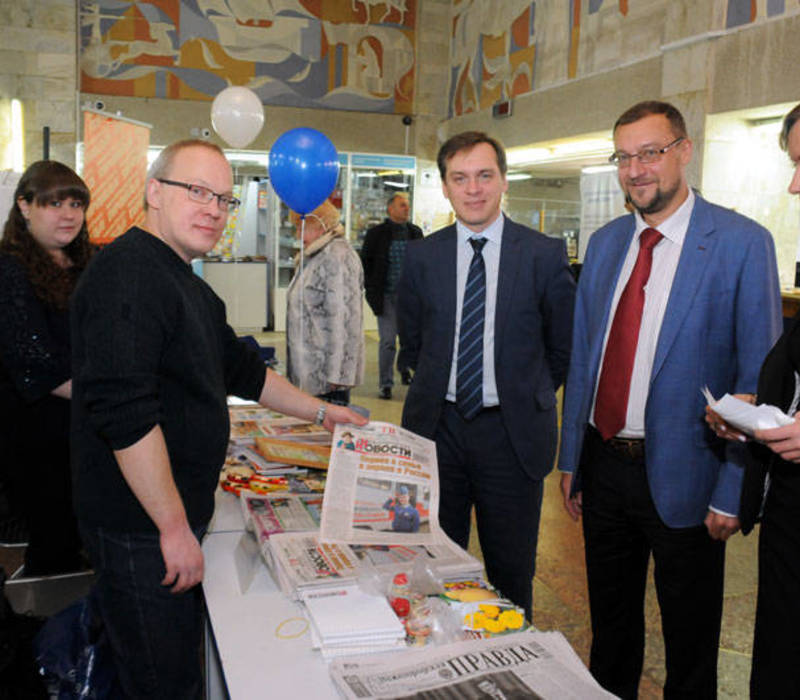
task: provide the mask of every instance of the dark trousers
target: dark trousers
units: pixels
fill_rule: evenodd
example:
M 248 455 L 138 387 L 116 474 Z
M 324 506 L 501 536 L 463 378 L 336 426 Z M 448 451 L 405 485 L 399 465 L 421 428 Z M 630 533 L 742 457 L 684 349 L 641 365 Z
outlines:
M 469 538 L 471 509 L 474 504 L 479 538 L 489 581 L 504 595 L 524 609 L 528 619 L 532 619 L 532 589 L 542 496 L 542 480 L 532 480 L 523 470 L 514 452 L 498 409 L 486 409 L 467 423 L 452 404 L 446 401 L 435 436 L 440 484 L 439 523 L 448 536 L 466 550 Z
M 384 293 L 383 312 L 376 317 L 379 335 L 379 384 L 381 388 L 394 386 L 394 364 L 396 352 L 396 340 L 398 332 L 397 313 L 397 304 L 396 293 Z M 398 370 L 402 372 L 404 368 L 398 366 Z
M 202 699 L 201 647 L 203 624 L 203 598 L 200 584 L 184 593 L 172 594 L 169 586 L 161 586 L 165 568 L 157 535 L 110 532 L 99 528 L 81 528 L 81 533 L 97 574 L 94 597 L 110 643 L 121 686 L 127 698 Z M 199 540 L 203 537 L 205 528 L 194 531 Z
M 777 463 L 774 468 L 759 536 L 759 575 L 752 672 L 750 682 L 751 698 L 761 700 L 774 700 L 800 697 L 800 569 L 800 475 L 797 464 Z
M 596 431 L 589 429 L 581 460 L 583 480 L 583 524 L 593 638 L 590 657 L 590 672 L 603 687 L 622 698 L 637 698 L 644 653 L 644 598 L 649 557 L 652 552 L 655 565 L 654 574 L 666 654 L 665 698 L 716 698 L 717 661 L 723 597 L 724 544 L 711 539 L 704 525 L 686 528 L 669 528 L 661 521 L 651 498 L 644 459 L 632 459 L 622 456 L 603 443 Z

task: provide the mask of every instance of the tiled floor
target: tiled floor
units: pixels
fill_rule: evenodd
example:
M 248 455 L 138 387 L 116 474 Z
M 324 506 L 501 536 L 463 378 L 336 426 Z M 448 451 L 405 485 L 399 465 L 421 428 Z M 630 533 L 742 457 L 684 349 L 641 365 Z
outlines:
M 554 472 L 546 480 L 537 559 L 537 572 L 534 582 L 534 622 L 540 629 L 559 629 L 564 633 L 581 657 L 586 661 L 591 640 L 581 527 L 571 521 L 562 508 L 558 474 Z M 725 601 L 720 649 L 718 698 L 747 698 L 747 680 L 749 675 L 757 575 L 756 570 L 757 532 L 745 537 L 735 535 L 728 545 L 727 555 Z M 399 423 L 407 387 L 395 384 L 393 400 L 380 400 L 377 395 L 377 335 L 368 331 L 366 379 L 353 393 L 350 400 L 369 409 L 373 418 Z M 660 630 L 660 620 L 651 576 L 646 600 L 647 642 L 644 672 L 640 688 L 640 698 L 660 698 L 664 679 L 664 653 Z M 0 565 L 12 573 L 21 561 L 21 551 L 0 549 Z M 284 335 L 270 333 L 257 336 L 263 345 L 275 345 L 278 358 L 285 358 Z M 474 536 L 469 549 L 479 556 L 479 547 Z

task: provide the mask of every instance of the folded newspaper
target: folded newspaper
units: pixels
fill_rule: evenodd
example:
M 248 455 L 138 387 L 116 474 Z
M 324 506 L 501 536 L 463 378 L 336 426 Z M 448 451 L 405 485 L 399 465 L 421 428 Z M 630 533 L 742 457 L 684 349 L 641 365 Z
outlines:
M 353 657 L 333 660 L 329 668 L 330 675 L 341 695 L 348 700 L 360 700 L 392 698 L 472 698 L 483 697 L 538 698 L 564 700 L 602 700 L 617 697 L 600 688 L 560 632 L 528 631 L 497 638 L 452 643 L 419 651 L 400 652 L 378 657 Z
M 794 419 L 790 417 L 774 406 L 766 404 L 754 405 L 726 393 L 721 399 L 716 400 L 707 386 L 701 390 L 710 408 L 734 428 L 751 437 L 754 431 L 779 427 L 793 423 Z
M 438 522 L 439 486 L 435 442 L 390 423 L 373 421 L 365 426 L 337 425 L 334 435 L 320 529 L 320 540 L 365 544 L 433 544 L 449 541 Z

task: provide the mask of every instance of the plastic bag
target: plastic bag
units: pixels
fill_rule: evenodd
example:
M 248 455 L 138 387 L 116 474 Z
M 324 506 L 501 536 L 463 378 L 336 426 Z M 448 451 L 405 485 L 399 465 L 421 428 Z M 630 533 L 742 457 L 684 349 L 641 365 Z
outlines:
M 45 621 L 41 618 L 15 613 L 5 597 L 4 586 L 6 578 L 4 570 L 0 566 L 0 697 L 4 700 L 47 700 L 47 693 L 34 663 L 32 649 L 33 639 Z
M 51 692 L 57 692 L 57 700 L 101 700 L 120 696 L 110 646 L 101 624 L 93 617 L 90 597 L 85 597 L 50 618 L 45 624 L 34 641 L 34 651 L 37 662 Z

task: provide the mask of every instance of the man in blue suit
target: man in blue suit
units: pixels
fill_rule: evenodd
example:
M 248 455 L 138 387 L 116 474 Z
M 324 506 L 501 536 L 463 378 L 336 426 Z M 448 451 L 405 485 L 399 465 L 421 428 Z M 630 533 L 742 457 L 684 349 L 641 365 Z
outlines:
M 416 371 L 404 405 L 402 426 L 436 441 L 440 488 L 439 522 L 446 533 L 464 549 L 468 545 L 471 510 L 474 504 L 480 541 L 489 580 L 532 618 L 532 590 L 543 478 L 552 468 L 557 444 L 556 390 L 563 382 L 568 368 L 575 284 L 567 260 L 564 241 L 547 237 L 512 221 L 501 214 L 501 198 L 507 188 L 505 151 L 498 142 L 482 132 L 464 132 L 449 139 L 441 148 L 437 159 L 445 194 L 456 213 L 457 222 L 420 241 L 409 242 L 398 293 L 398 313 L 402 363 Z
M 780 300 L 773 242 L 767 230 L 743 216 L 706 202 L 688 187 L 685 172 L 693 151 L 681 113 L 666 102 L 643 102 L 627 110 L 614 125 L 615 154 L 621 186 L 635 208 L 634 213 L 615 220 L 592 234 L 578 286 L 571 363 L 566 386 L 560 457 L 565 508 L 575 520 L 582 514 L 593 637 L 589 669 L 604 688 L 624 698 L 636 698 L 644 651 L 644 595 L 649 555 L 653 554 L 667 665 L 664 697 L 715 698 L 717 658 L 722 606 L 725 540 L 739 529 L 738 514 L 745 446 L 721 441 L 704 425 L 704 384 L 715 394 L 754 392 L 760 365 L 780 330 Z

